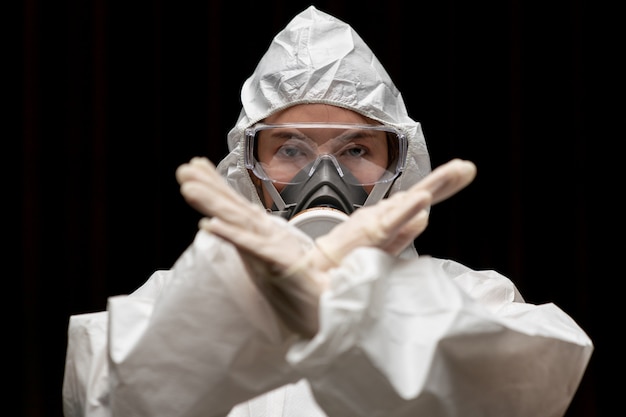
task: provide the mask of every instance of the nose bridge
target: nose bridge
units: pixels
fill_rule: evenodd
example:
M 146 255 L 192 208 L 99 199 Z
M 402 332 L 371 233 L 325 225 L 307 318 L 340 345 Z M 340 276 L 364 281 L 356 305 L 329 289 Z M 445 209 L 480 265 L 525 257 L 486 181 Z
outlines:
M 332 169 L 336 170 L 338 174 L 342 177 L 344 176 L 343 170 L 334 155 L 326 153 L 318 155 L 312 166 L 308 174 L 309 177 L 313 176 L 318 170 L 322 173 L 325 171 Z

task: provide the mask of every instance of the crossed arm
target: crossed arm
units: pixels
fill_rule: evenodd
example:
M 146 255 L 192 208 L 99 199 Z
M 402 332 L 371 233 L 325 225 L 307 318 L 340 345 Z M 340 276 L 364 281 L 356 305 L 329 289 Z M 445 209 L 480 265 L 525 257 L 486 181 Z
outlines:
M 199 223 L 201 228 L 228 241 L 238 249 L 257 285 L 286 325 L 293 331 L 305 337 L 312 337 L 318 330 L 317 311 L 319 296 L 328 286 L 328 270 L 339 265 L 345 256 L 358 247 L 366 246 L 378 248 L 395 256 L 425 230 L 428 222 L 428 207 L 451 197 L 472 182 L 476 173 L 476 166 L 470 161 L 455 159 L 438 167 L 422 180 L 406 191 L 399 192 L 371 206 L 364 207 L 354 212 L 349 219 L 333 228 L 329 233 L 316 239 L 314 243 L 277 217 L 267 215 L 263 208 L 248 201 L 230 187 L 216 170 L 214 165 L 206 158 L 193 158 L 190 162 L 182 165 L 176 170 L 176 177 L 180 185 L 181 194 L 190 205 L 205 216 Z

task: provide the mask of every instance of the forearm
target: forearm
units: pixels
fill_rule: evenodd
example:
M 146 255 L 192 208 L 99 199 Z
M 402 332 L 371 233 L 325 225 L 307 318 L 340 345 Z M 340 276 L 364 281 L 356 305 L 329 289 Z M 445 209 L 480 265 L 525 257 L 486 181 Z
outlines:
M 309 343 L 298 343 L 287 356 L 309 380 L 319 402 L 328 414 L 345 416 L 406 415 L 408 410 L 415 414 L 435 416 L 558 416 L 564 413 L 576 390 L 593 349 L 591 342 L 581 329 L 564 313 L 553 305 L 537 306 L 515 302 L 516 293 L 505 280 L 487 279 L 498 283 L 491 293 L 472 297 L 435 264 L 423 258 L 404 263 L 367 250 L 352 255 L 333 275 L 333 289 L 321 298 L 321 332 Z
M 174 265 L 172 280 L 155 304 L 149 321 L 133 345 L 126 342 L 140 330 L 136 320 L 129 321 L 132 299 L 115 300 L 110 304 L 112 338 L 110 342 L 112 385 L 112 406 L 117 415 L 179 415 L 183 409 L 191 416 L 209 410 L 215 415 L 226 414 L 233 405 L 292 380 L 289 367 L 283 358 L 291 339 L 281 328 L 272 311 L 252 283 L 232 247 L 217 238 L 200 232 L 193 244 Z
M 282 384 L 296 380 L 284 357 L 293 337 L 281 327 L 272 310 L 251 282 L 231 246 L 201 232 L 168 274 L 167 281 L 158 292 L 158 298 L 146 297 L 146 293 L 111 297 L 107 312 L 98 313 L 96 321 L 77 316 L 70 328 L 64 399 L 67 416 L 145 415 L 180 415 L 182 409 L 189 415 L 223 416 L 236 404 Z

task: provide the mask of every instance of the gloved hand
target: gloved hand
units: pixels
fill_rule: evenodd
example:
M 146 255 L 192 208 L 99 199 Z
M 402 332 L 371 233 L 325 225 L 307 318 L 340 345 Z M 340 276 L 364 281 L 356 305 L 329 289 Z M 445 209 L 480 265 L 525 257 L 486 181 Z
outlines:
M 343 257 L 359 246 L 377 247 L 394 255 L 398 254 L 424 231 L 427 225 L 428 219 L 427 207 L 447 199 L 468 185 L 475 178 L 476 168 L 472 162 L 458 159 L 454 159 L 434 170 L 419 182 L 406 191 L 396 193 L 372 206 L 368 206 L 355 211 L 349 220 L 335 227 L 327 234 L 318 238 L 316 242 L 317 250 L 326 254 L 325 258 L 330 259 L 335 266 L 339 265 Z M 309 256 L 321 258 L 318 254 L 310 254 Z M 327 267 L 320 259 L 318 264 Z
M 237 248 L 255 284 L 269 302 L 288 328 L 298 333 L 310 335 L 315 333 L 317 326 L 317 311 L 319 296 L 326 287 L 326 275 L 320 271 L 311 271 L 302 279 L 284 279 L 286 270 L 298 263 L 314 245 L 311 238 L 298 229 L 288 226 L 285 219 L 268 214 L 265 209 L 248 201 L 230 187 L 216 170 L 214 165 L 207 158 L 194 158 L 189 163 L 181 165 L 176 172 L 182 195 L 191 206 L 208 217 L 201 219 L 199 226 L 208 232 L 218 236 L 231 243 Z
M 268 215 L 265 209 L 248 201 L 229 186 L 208 159 L 197 157 L 177 168 L 176 175 L 182 195 L 191 206 L 207 217 L 200 220 L 200 227 L 232 243 L 241 251 L 252 254 L 266 265 L 267 272 L 277 276 L 303 256 L 313 243 L 308 236 L 286 227 L 284 219 Z
M 427 207 L 453 195 L 469 184 L 475 176 L 476 168 L 472 162 L 455 159 L 439 167 L 417 184 L 406 191 L 400 192 L 371 206 L 360 208 L 351 215 L 349 219 L 333 228 L 328 234 L 318 238 L 313 246 L 310 238 L 297 229 L 289 226 L 284 219 L 266 214 L 264 209 L 249 202 L 229 187 L 206 158 L 194 158 L 187 164 L 180 165 L 176 173 L 177 179 L 181 186 L 181 193 L 189 204 L 204 215 L 211 217 L 202 219 L 200 223 L 201 228 L 228 241 L 237 247 L 256 284 L 286 325 L 293 331 L 305 337 L 312 337 L 318 330 L 318 319 L 317 315 L 319 296 L 328 286 L 328 269 L 339 265 L 344 257 L 357 247 L 366 246 L 379 248 L 396 255 L 425 229 L 428 218 Z

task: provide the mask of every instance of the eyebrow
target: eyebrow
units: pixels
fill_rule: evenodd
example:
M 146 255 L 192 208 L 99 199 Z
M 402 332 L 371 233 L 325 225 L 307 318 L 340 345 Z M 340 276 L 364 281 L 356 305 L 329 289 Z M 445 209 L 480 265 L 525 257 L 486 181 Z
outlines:
M 267 139 L 272 140 L 297 140 L 307 144 L 307 145 L 316 147 L 320 144 L 312 138 L 296 128 L 286 128 L 277 130 L 271 129 L 266 131 L 268 134 Z M 331 141 L 337 145 L 341 146 L 353 140 L 363 139 L 367 140 L 372 138 L 376 139 L 377 134 L 380 131 L 372 131 L 364 129 L 346 129 L 338 135 L 325 140 L 324 143 Z
M 349 130 L 335 137 L 334 139 L 338 139 L 344 141 L 350 140 L 355 138 L 359 139 L 360 138 L 375 138 L 378 131 L 373 131 L 362 129 L 357 129 L 353 130 Z
M 310 141 L 313 140 L 306 135 L 297 130 L 284 130 L 286 129 L 274 130 L 272 129 L 267 131 L 270 133 L 270 137 L 274 138 L 285 139 L 295 138 L 301 140 L 306 140 Z

